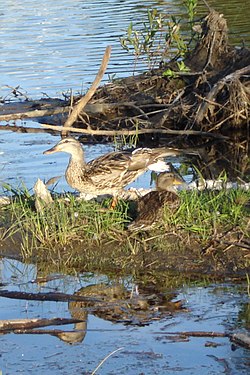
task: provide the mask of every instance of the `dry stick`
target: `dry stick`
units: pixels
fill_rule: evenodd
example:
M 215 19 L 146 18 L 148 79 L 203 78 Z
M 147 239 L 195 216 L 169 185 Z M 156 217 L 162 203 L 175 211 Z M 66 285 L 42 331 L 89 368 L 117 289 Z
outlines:
M 201 106 L 197 114 L 196 118 L 196 122 L 199 123 L 202 121 L 207 111 L 208 105 L 209 102 L 213 101 L 215 97 L 217 94 L 227 82 L 231 80 L 239 77 L 250 72 L 250 65 L 249 65 L 245 67 L 237 70 L 232 73 L 229 74 L 217 82 L 210 91 L 205 98 L 206 100 Z
M 100 68 L 97 74 L 95 79 L 85 96 L 79 100 L 79 101 L 74 107 L 71 113 L 68 118 L 64 124 L 64 128 L 61 135 L 65 135 L 65 131 L 68 130 L 77 119 L 79 115 L 90 99 L 91 99 L 99 85 L 105 72 L 110 58 L 111 50 L 111 46 L 107 46 L 107 47 L 104 54 Z
M 62 105 L 58 105 L 50 108 L 30 110 L 28 109 L 23 112 L 20 108 L 19 112 L 13 112 L 12 114 L 8 108 L 8 113 L 5 113 L 6 109 L 4 105 L 0 110 L 0 121 L 7 121 L 26 118 L 34 118 L 47 116 L 51 116 L 57 114 L 61 114 L 65 113 L 69 111 L 71 107 L 70 105 L 66 105 L 63 102 Z M 140 108 L 154 107 L 159 108 L 165 108 L 169 105 L 161 104 L 154 104 L 156 103 L 148 104 L 143 104 L 139 107 L 135 106 L 135 102 L 128 102 L 106 103 L 101 103 L 95 102 L 97 103 L 87 103 L 85 107 L 86 112 L 93 114 L 100 113 L 104 113 L 110 110 L 124 106 L 131 106 L 137 108 L 138 111 L 141 111 L 142 115 L 145 115 L 143 111 L 140 110 Z M 30 102 L 31 107 L 35 103 L 39 104 L 39 100 L 38 102 Z M 150 114 L 155 112 L 151 112 L 146 114 Z M 20 107 L 22 104 L 20 102 Z M 41 108 L 43 105 L 41 103 Z M 5 114 L 1 114 L 3 112 Z
M 55 130 L 61 132 L 64 130 L 69 131 L 69 130 L 76 133 L 95 135 L 111 136 L 128 135 L 126 136 L 133 135 L 143 134 L 156 133 L 163 134 L 184 135 L 205 136 L 210 138 L 223 139 L 229 139 L 229 137 L 218 134 L 215 134 L 207 132 L 191 130 L 185 130 L 159 129 L 152 129 L 130 130 L 97 130 L 83 129 L 71 127 L 64 127 L 46 124 L 41 124 L 41 126 L 47 129 Z
M 96 374 L 97 371 L 108 358 L 117 352 L 125 348 L 121 347 L 117 349 L 107 355 L 99 364 L 91 374 L 92 375 Z

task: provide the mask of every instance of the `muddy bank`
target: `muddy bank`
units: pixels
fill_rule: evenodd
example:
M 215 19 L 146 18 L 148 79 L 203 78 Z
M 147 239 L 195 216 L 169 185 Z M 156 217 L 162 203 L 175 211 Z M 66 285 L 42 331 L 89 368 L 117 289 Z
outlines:
M 132 274 L 143 278 L 151 277 L 158 274 L 171 273 L 182 279 L 201 279 L 205 278 L 220 279 L 235 278 L 244 279 L 250 265 L 250 241 L 243 233 L 241 229 L 236 227 L 224 232 L 218 232 L 213 239 L 202 242 L 198 235 L 189 234 L 185 231 L 179 230 L 168 232 L 163 228 L 146 234 L 136 235 L 129 235 L 127 231 L 113 233 L 113 238 L 107 238 L 103 233 L 103 241 L 84 238 L 78 241 L 72 240 L 66 245 L 55 244 L 53 248 L 44 245 L 30 251 L 24 250 L 23 235 L 16 233 L 7 239 L 0 241 L 0 256 L 17 259 L 26 262 L 36 262 L 39 268 L 45 268 L 48 274 L 59 271 L 70 272 L 95 272 L 103 274 L 126 275 Z M 248 230 L 250 230 L 250 220 L 248 220 Z

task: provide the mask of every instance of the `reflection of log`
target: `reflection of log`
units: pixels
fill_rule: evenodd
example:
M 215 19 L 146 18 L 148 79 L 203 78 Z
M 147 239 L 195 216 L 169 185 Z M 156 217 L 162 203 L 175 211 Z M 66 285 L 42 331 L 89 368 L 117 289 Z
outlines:
M 51 319 L 26 319 L 4 320 L 0 320 L 0 333 L 7 333 L 11 331 L 18 330 L 23 330 L 49 326 L 60 325 L 74 324 L 77 323 L 82 322 L 82 319 L 68 318 L 55 318 Z
M 219 337 L 229 338 L 234 343 L 247 348 L 249 349 L 250 347 L 250 338 L 248 334 L 246 333 L 237 333 L 233 334 L 210 331 L 182 331 L 170 332 L 163 331 L 157 333 L 160 334 L 172 336 L 185 337 L 210 337 L 214 338 Z
M 2 297 L 16 299 L 32 300 L 43 301 L 54 301 L 58 302 L 79 301 L 90 302 L 94 303 L 95 302 L 99 302 L 101 303 L 102 301 L 97 299 L 93 297 L 87 297 L 81 296 L 62 293 L 30 293 L 14 291 L 2 290 L 0 290 L 0 296 Z
M 167 337 L 167 336 L 174 341 L 178 341 L 181 339 L 190 337 L 205 338 L 229 338 L 231 342 L 237 345 L 241 346 L 245 348 L 250 349 L 250 338 L 248 334 L 244 333 L 240 333 L 230 334 L 221 332 L 207 331 L 184 331 L 168 332 L 165 331 L 161 332 L 157 332 L 157 334 L 161 334 Z M 67 332 L 60 330 L 48 330 L 26 329 L 19 329 L 14 333 L 23 334 L 49 334 L 58 337 L 62 340 L 70 343 L 81 342 L 84 337 L 82 339 L 82 335 L 85 336 L 85 331 L 81 332 L 81 331 L 77 332 L 71 331 Z M 79 340 L 72 340 L 77 333 L 81 335 Z M 81 324 L 80 322 L 76 324 Z M 64 336 L 65 336 L 66 334 L 66 340 Z

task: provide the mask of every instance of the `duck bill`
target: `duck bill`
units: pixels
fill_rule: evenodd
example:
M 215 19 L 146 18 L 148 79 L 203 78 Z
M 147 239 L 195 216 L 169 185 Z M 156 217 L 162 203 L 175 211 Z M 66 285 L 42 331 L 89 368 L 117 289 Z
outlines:
M 181 179 L 175 178 L 173 181 L 173 185 L 182 185 L 184 183 Z
M 43 154 L 47 155 L 48 154 L 57 153 L 55 152 L 61 151 L 55 146 L 43 152 Z

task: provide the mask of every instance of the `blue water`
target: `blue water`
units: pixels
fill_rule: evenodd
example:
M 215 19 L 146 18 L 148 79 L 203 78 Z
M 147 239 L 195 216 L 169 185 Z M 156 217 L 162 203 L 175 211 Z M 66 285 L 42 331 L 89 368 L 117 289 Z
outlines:
M 176 300 L 183 299 L 185 303 L 186 311 L 177 313 L 143 327 L 133 326 L 126 326 L 99 318 L 92 313 L 87 316 L 87 331 L 83 331 L 83 341 L 72 345 L 48 334 L 7 334 L 0 337 L 0 370 L 6 375 L 11 375 L 20 373 L 27 374 L 55 375 L 62 374 L 84 374 L 91 373 L 106 356 L 117 349 L 121 349 L 104 363 L 98 373 L 103 374 L 128 374 L 132 375 L 145 374 L 169 374 L 200 375 L 223 374 L 226 367 L 229 374 L 242 375 L 249 373 L 249 351 L 239 348 L 234 352 L 228 338 L 197 338 L 193 337 L 176 341 L 173 336 L 169 336 L 167 332 L 200 331 L 229 332 L 235 328 L 236 322 L 240 325 L 239 314 L 248 300 L 247 296 L 235 287 L 226 284 L 222 286 L 212 285 L 208 287 L 182 287 L 177 293 Z M 28 266 L 16 261 L 5 259 L 0 262 L 1 268 L 1 278 L 6 284 L 3 289 L 31 292 L 55 292 L 72 293 L 89 284 L 97 284 L 101 282 L 110 282 L 109 278 L 101 275 L 97 276 L 81 274 L 74 276 L 56 275 L 58 279 L 39 285 L 33 282 L 37 275 L 36 267 L 32 265 Z M 63 318 L 71 318 L 67 302 L 41 302 L 9 299 L 0 297 L 1 306 L 0 313 L 0 319 Z M 57 329 L 66 331 L 73 331 L 73 325 L 67 326 L 48 327 L 48 329 Z M 213 347 L 206 347 L 207 342 L 211 342 L 219 346 Z M 131 288 L 131 280 L 124 280 L 125 285 Z

